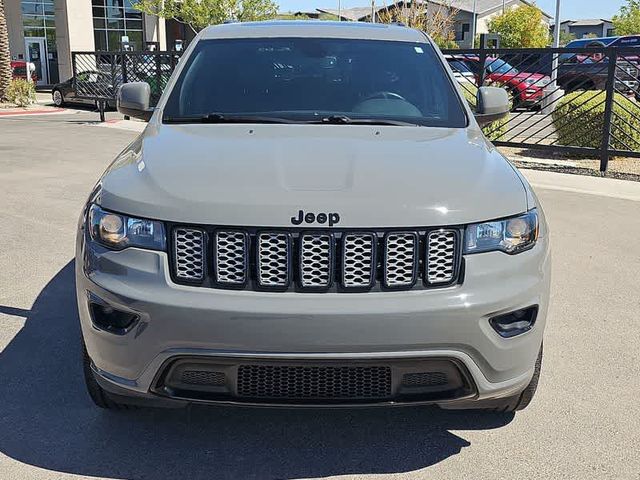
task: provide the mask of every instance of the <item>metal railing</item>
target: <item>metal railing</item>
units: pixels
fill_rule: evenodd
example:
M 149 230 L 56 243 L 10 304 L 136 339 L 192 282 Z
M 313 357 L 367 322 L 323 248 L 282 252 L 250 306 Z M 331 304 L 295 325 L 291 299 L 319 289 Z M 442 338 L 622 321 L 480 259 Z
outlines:
M 444 51 L 465 96 L 474 109 L 478 86 L 501 86 L 510 93 L 512 108 L 508 118 L 485 127 L 486 136 L 497 146 L 545 150 L 552 152 L 561 152 L 599 158 L 601 171 L 606 171 L 609 160 L 612 156 L 640 157 L 640 48 L 626 47 L 572 49 L 490 49 L 448 50 Z M 146 81 L 151 87 L 151 105 L 156 104 L 180 58 L 180 52 L 73 52 L 72 57 L 75 89 L 77 97 L 96 100 L 103 120 L 105 103 L 114 104 L 118 88 L 123 82 Z
M 146 51 L 136 52 L 118 52 L 72 52 L 73 86 L 77 98 L 95 100 L 100 110 L 101 118 L 104 122 L 104 109 L 107 104 L 115 104 L 117 92 L 120 85 L 124 83 L 143 81 L 148 83 L 151 88 L 151 106 L 156 104 L 180 58 L 181 52 Z
M 575 49 L 495 49 L 445 50 L 445 55 L 471 106 L 475 109 L 475 94 L 479 86 L 501 86 L 509 92 L 512 104 L 509 118 L 485 127 L 485 133 L 492 142 L 498 146 L 545 150 L 552 152 L 562 152 L 600 158 L 600 171 L 606 171 L 611 156 L 640 157 L 640 48 L 607 47 Z

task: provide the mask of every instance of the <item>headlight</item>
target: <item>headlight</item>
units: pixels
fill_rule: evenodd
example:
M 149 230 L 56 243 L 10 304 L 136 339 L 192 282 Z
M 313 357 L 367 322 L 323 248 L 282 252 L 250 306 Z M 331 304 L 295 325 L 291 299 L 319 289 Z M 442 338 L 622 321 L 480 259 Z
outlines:
M 92 239 L 112 249 L 122 249 L 128 247 L 136 247 L 155 250 L 165 250 L 166 242 L 164 228 L 162 222 L 131 217 L 102 210 L 99 206 L 93 204 L 89 210 L 88 218 L 89 232 Z
M 468 225 L 465 230 L 464 254 L 468 254 L 492 251 L 501 251 L 511 254 L 519 253 L 534 246 L 537 240 L 539 228 L 537 211 L 533 209 L 525 214 L 507 219 Z

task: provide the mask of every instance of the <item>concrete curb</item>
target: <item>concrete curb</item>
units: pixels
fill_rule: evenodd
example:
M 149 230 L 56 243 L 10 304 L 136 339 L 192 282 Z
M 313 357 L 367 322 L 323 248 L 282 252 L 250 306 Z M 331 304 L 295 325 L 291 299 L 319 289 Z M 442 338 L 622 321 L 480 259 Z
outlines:
M 0 110 L 0 117 L 7 116 L 30 115 L 38 115 L 55 114 L 66 113 L 68 109 L 60 108 L 54 109 L 29 110 L 17 110 L 9 109 L 4 111 Z
M 633 201 L 640 202 L 640 182 L 622 180 L 569 174 L 523 169 L 519 169 L 529 181 L 534 188 L 565 191 L 584 194 L 596 195 Z

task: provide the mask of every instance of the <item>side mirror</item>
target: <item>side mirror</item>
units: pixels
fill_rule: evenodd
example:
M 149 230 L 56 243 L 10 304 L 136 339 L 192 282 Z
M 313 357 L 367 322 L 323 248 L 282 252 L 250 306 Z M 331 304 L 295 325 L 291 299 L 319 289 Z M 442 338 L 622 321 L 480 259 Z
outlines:
M 120 85 L 117 95 L 117 110 L 124 115 L 148 121 L 152 117 L 153 109 L 149 106 L 151 91 L 149 84 L 145 82 L 133 82 Z
M 477 105 L 475 117 L 481 127 L 501 119 L 507 116 L 510 111 L 510 102 L 508 94 L 505 89 L 497 87 L 479 87 L 477 95 Z

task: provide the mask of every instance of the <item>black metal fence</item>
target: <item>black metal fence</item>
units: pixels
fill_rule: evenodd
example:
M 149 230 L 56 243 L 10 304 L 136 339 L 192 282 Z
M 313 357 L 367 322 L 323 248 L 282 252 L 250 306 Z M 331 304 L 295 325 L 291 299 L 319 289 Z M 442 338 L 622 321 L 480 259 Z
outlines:
M 151 88 L 151 106 L 156 104 L 180 58 L 181 52 L 144 51 L 140 52 L 73 52 L 72 57 L 74 89 L 78 98 L 93 100 L 99 105 L 101 112 L 101 118 L 104 119 L 104 105 L 114 105 L 118 88 L 123 83 L 143 81 L 148 83 Z
M 564 152 L 600 158 L 600 169 L 605 172 L 610 156 L 640 157 L 640 48 L 626 47 L 603 47 L 575 49 L 492 49 L 450 50 L 443 52 L 473 109 L 478 86 L 501 86 L 509 92 L 512 103 L 511 113 L 508 118 L 485 127 L 485 132 L 489 139 L 498 146 L 546 150 L 552 152 Z M 77 97 L 95 100 L 103 108 L 105 103 L 114 104 L 118 87 L 123 83 L 141 81 L 149 83 L 152 93 L 151 104 L 156 104 L 179 60 L 180 52 L 74 52 L 72 56 L 75 87 Z
M 537 149 L 600 157 L 600 169 L 605 172 L 611 156 L 640 157 L 640 48 L 608 48 L 560 49 L 496 49 L 446 50 L 445 56 L 472 107 L 475 108 L 475 98 L 478 86 L 501 86 L 509 92 L 512 106 L 509 118 L 485 127 L 486 136 L 497 146 Z

